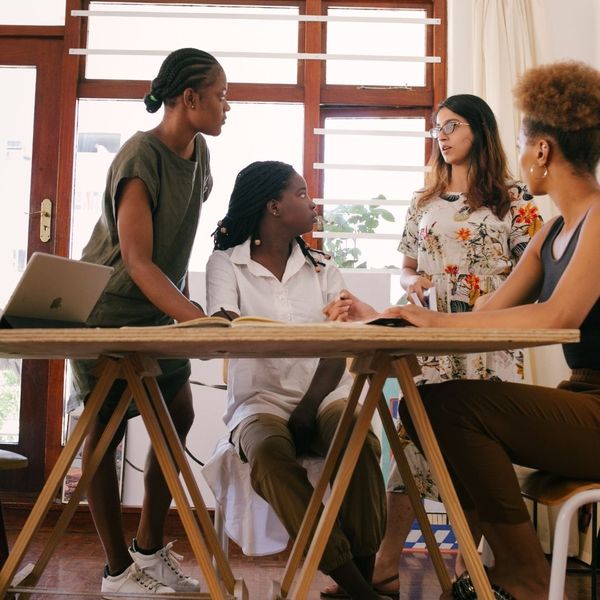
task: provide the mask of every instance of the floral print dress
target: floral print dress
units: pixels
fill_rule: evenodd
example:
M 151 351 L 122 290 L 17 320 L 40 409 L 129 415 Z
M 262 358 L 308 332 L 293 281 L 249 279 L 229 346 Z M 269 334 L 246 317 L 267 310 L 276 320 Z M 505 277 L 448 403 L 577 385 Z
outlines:
M 524 185 L 517 183 L 510 190 L 512 202 L 509 210 L 502 220 L 485 207 L 475 210 L 469 208 L 464 194 L 447 194 L 429 201 L 423 206 L 417 206 L 418 194 L 414 195 L 407 213 L 405 229 L 398 250 L 417 261 L 417 272 L 431 280 L 436 289 L 438 311 L 451 312 L 466 312 L 472 310 L 477 297 L 494 291 L 504 282 L 534 234 L 542 227 L 542 221 L 537 208 Z M 519 349 L 499 352 L 446 356 L 419 357 L 422 374 L 416 382 L 420 385 L 459 379 L 498 380 L 519 382 L 523 380 L 523 353 Z M 414 445 L 410 444 L 405 450 L 421 491 L 428 497 L 437 499 L 437 494 L 426 463 Z

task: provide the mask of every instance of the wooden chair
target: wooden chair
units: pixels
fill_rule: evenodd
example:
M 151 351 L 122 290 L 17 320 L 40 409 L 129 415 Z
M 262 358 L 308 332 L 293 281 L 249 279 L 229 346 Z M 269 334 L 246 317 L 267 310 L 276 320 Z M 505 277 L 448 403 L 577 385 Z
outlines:
M 562 600 L 564 593 L 565 572 L 579 573 L 591 575 L 591 600 L 597 600 L 597 592 L 598 550 L 600 545 L 600 537 L 598 533 L 597 504 L 600 500 L 600 481 L 587 481 L 568 479 L 540 471 L 535 471 L 525 477 L 521 484 L 522 495 L 533 501 L 533 524 L 537 529 L 537 504 L 543 504 L 548 506 L 557 505 L 562 505 L 558 515 L 554 535 L 551 578 L 549 600 Z M 589 568 L 566 569 L 569 529 L 572 517 L 579 507 L 592 502 L 592 541 L 591 564 Z
M 25 468 L 28 466 L 28 460 L 25 456 L 6 450 L 0 449 L 0 470 L 9 470 Z M 0 500 L 0 568 L 3 564 L 8 556 L 8 546 L 4 520 L 2 509 L 1 498 Z

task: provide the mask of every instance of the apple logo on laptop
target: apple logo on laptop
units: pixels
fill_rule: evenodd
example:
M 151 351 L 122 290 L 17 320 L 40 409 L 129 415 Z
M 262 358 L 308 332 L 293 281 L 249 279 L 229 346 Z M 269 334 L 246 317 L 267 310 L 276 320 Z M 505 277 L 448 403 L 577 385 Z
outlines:
M 50 305 L 50 309 L 60 309 L 62 306 L 62 297 L 56 297 L 51 301 Z

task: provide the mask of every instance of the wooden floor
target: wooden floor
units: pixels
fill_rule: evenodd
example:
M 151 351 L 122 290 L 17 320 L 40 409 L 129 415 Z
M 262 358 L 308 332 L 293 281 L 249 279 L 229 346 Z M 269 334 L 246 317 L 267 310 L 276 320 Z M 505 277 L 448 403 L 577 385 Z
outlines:
M 35 593 L 30 596 L 31 600 L 84 598 L 101 596 L 87 596 L 98 592 L 104 562 L 102 551 L 95 534 L 77 532 L 66 534 L 37 587 L 57 590 L 50 593 Z M 271 580 L 280 578 L 285 566 L 286 555 L 257 558 L 243 557 L 234 549 L 231 554 L 231 563 L 235 576 L 245 580 L 251 600 L 268 600 Z M 400 564 L 402 600 L 434 600 L 439 597 L 440 589 L 426 553 L 404 552 Z M 590 576 L 567 575 L 567 590 L 570 600 L 590 600 Z M 173 549 L 184 556 L 183 565 L 187 573 L 201 579 L 198 567 L 194 565 L 193 557 L 188 542 L 181 538 Z M 319 572 L 313 583 L 308 600 L 319 600 L 319 589 L 330 580 Z M 27 553 L 29 558 L 37 557 L 47 532 L 41 531 Z M 13 542 L 18 529 L 8 529 L 9 544 Z M 453 554 L 444 554 L 450 569 L 454 559 Z M 56 593 L 59 589 L 70 593 Z

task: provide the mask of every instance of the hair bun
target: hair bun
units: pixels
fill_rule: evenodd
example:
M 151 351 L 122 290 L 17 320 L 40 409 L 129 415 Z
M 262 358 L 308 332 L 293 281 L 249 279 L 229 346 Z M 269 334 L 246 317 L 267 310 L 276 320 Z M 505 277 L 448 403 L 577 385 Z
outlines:
M 146 107 L 147 112 L 154 113 L 158 111 L 162 104 L 162 100 L 156 96 L 156 92 L 150 92 L 145 95 L 143 100 Z

